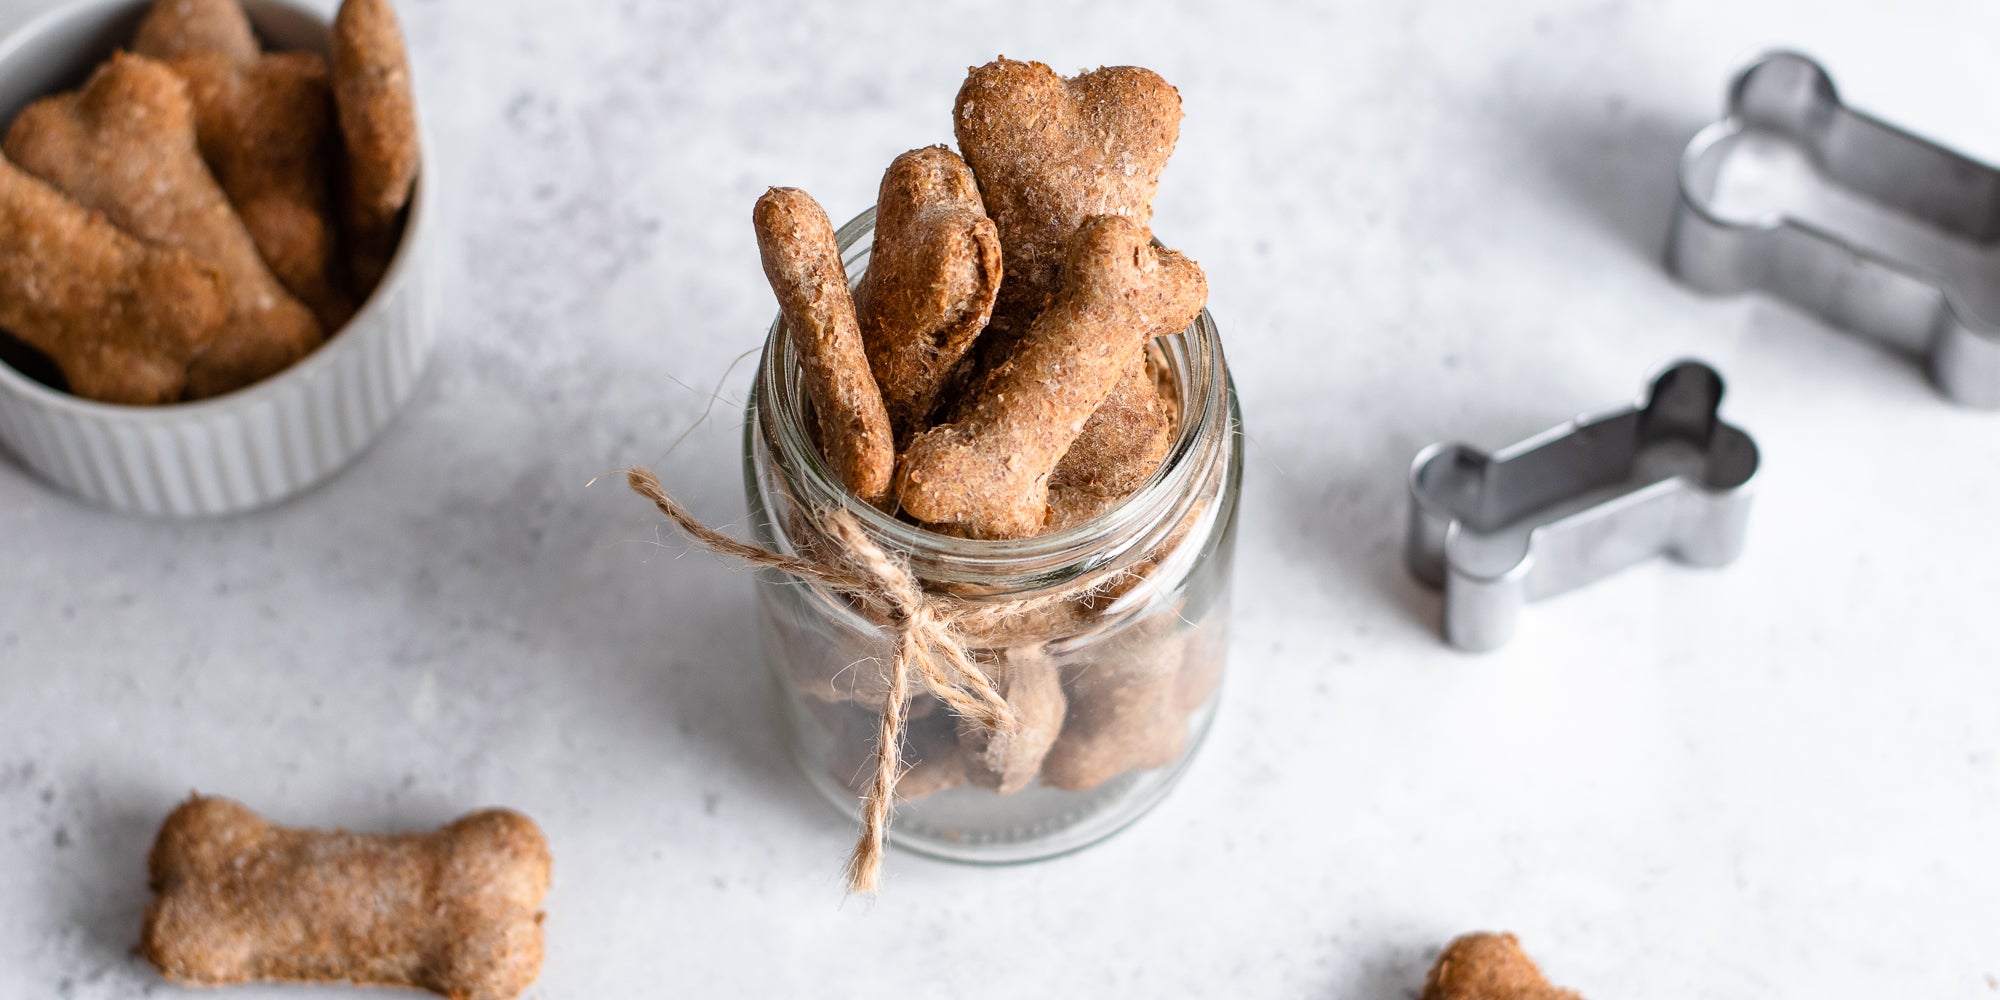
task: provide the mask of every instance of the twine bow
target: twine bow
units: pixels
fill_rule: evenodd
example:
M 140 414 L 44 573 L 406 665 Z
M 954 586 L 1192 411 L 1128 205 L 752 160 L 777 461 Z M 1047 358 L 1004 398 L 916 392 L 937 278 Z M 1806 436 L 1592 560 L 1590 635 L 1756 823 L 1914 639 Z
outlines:
M 843 872 L 849 892 L 876 892 L 896 785 L 902 774 L 901 747 L 909 709 L 911 674 L 956 714 L 990 731 L 1003 732 L 1016 726 L 1015 713 L 982 668 L 969 655 L 964 634 L 967 625 L 1013 614 L 1047 599 L 983 608 L 926 594 L 905 562 L 891 555 L 865 533 L 855 516 L 844 510 L 822 511 L 815 520 L 834 542 L 834 562 L 827 563 L 781 554 L 729 537 L 703 524 L 666 492 L 653 471 L 636 466 L 625 471 L 629 488 L 648 499 L 692 541 L 713 553 L 782 572 L 855 598 L 893 637 L 895 650 L 887 671 L 888 692 L 879 725 L 875 772 L 862 801 L 862 830 Z M 1088 588 L 1068 588 L 1058 598 L 1069 598 Z

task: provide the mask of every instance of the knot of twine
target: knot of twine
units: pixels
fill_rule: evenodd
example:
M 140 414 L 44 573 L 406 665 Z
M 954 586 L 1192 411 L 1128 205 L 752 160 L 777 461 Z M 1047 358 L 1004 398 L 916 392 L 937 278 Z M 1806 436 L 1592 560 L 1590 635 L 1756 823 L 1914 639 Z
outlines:
M 700 522 L 664 489 L 654 472 L 637 465 L 625 471 L 629 488 L 648 499 L 692 541 L 713 553 L 759 567 L 771 568 L 854 598 L 892 635 L 894 652 L 887 670 L 888 690 L 878 729 L 874 774 L 862 799 L 861 833 L 843 871 L 849 892 L 876 892 L 897 781 L 902 777 L 901 746 L 910 704 L 911 674 L 958 716 L 993 732 L 1006 732 L 1017 726 L 1014 712 L 989 675 L 970 657 L 965 633 L 1052 603 L 1072 599 L 1103 585 L 1104 579 L 1088 581 L 1053 594 L 994 605 L 976 605 L 926 593 L 906 562 L 889 554 L 867 534 L 852 513 L 839 509 L 816 512 L 814 522 L 835 543 L 832 563 L 781 554 L 725 535 Z

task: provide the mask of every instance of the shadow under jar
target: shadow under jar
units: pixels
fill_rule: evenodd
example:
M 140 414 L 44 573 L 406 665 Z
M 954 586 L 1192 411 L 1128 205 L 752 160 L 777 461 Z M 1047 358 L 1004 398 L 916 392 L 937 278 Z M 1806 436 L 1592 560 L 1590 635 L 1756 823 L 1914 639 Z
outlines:
M 1027 603 L 1029 609 L 964 635 L 972 657 L 1005 693 L 1024 725 L 1001 747 L 976 726 L 959 720 L 914 678 L 891 841 L 903 847 L 954 860 L 995 863 L 1037 860 L 1087 846 L 1137 819 L 1168 792 L 1202 741 L 1214 714 L 1225 655 L 1235 518 L 1241 478 L 1240 415 L 1213 320 L 1205 310 L 1187 330 L 1155 341 L 1178 403 L 1178 437 L 1160 468 L 1141 489 L 1096 518 L 1060 531 L 1022 540 L 971 540 L 934 533 L 867 505 L 845 490 L 816 448 L 795 351 L 781 318 L 770 331 L 746 417 L 745 487 L 753 529 L 764 547 L 806 556 L 828 544 L 813 513 L 844 508 L 882 549 L 905 559 L 928 593 L 982 605 Z M 795 756 L 813 784 L 840 809 L 854 816 L 874 771 L 874 747 L 888 687 L 891 640 L 848 599 L 776 571 L 762 570 L 758 581 L 761 645 L 785 706 Z M 864 273 L 874 232 L 871 209 L 838 232 L 850 283 Z M 1062 596 L 1093 580 L 1106 581 L 1081 596 Z

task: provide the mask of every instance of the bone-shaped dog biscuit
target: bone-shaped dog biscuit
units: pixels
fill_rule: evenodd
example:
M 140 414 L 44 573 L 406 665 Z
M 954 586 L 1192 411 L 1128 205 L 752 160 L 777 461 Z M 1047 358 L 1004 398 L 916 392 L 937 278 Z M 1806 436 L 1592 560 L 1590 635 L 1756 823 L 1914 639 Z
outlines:
M 352 268 L 357 286 L 365 295 L 383 275 L 398 239 L 400 214 L 409 201 L 421 165 L 413 80 L 400 24 L 388 0 L 344 0 L 335 18 L 331 40 L 333 89 L 346 152 L 347 174 L 345 213 L 353 246 Z
M 901 154 L 885 173 L 878 193 L 875 232 L 868 268 L 854 293 L 854 304 L 868 358 L 898 441 L 924 429 L 940 387 L 989 321 L 1002 277 L 1002 256 L 995 224 L 985 215 L 974 177 L 961 159 L 944 147 L 930 147 Z
M 185 384 L 187 362 L 217 335 L 229 315 L 231 298 L 221 276 L 182 250 L 141 242 L 8 162 L 0 158 L 0 325 L 54 360 L 72 393 L 85 398 L 122 404 L 156 404 L 178 402 Z
M 119 54 L 98 69 L 80 91 L 44 98 L 25 109 L 6 133 L 5 155 L 86 206 L 103 212 L 114 224 L 143 240 L 183 248 L 223 274 L 235 304 L 227 329 L 189 366 L 187 394 L 195 399 L 231 391 L 283 369 L 316 347 L 323 340 L 320 324 L 277 280 L 197 150 L 192 104 L 182 79 L 164 64 L 142 56 Z
M 967 720 L 958 725 L 958 742 L 966 757 L 969 780 L 1004 795 L 1020 791 L 1034 781 L 1049 750 L 1061 730 L 1067 709 L 1059 664 L 1039 647 L 1027 646 L 1000 651 L 994 670 L 996 683 L 1014 713 L 1014 726 L 996 731 Z
M 1100 515 L 1142 485 L 1163 460 L 1172 446 L 1176 422 L 1168 397 L 1161 392 L 1153 368 L 1143 358 L 1126 371 L 1102 404 L 1098 407 L 1056 467 L 1050 478 L 1051 530 L 1059 530 Z
M 239 65 L 253 61 L 260 55 L 260 47 L 252 26 L 238 0 L 156 0 L 136 32 L 132 47 L 134 52 L 171 63 L 195 53 L 216 53 Z
M 1553 987 L 1521 948 L 1516 937 L 1508 933 L 1475 933 L 1462 936 L 1450 943 L 1430 970 L 1420 1000 L 1583 1000 L 1577 992 Z
M 326 60 L 313 52 L 270 53 L 245 66 L 232 66 L 211 55 L 193 55 L 174 64 L 188 82 L 197 110 L 197 133 L 202 153 L 275 276 L 315 313 L 327 331 L 339 330 L 355 312 L 355 303 L 344 287 L 345 264 L 340 258 L 329 164 L 336 142 Z
M 1092 216 L 1123 215 L 1143 228 L 1149 225 L 1158 178 L 1177 141 L 1182 112 L 1178 91 L 1152 71 L 1134 66 L 1106 67 L 1065 80 L 1045 64 L 1002 59 L 971 69 L 954 102 L 954 125 L 959 147 L 977 177 L 987 212 L 997 224 L 1006 272 L 997 309 L 1021 329 L 1040 313 L 1061 285 L 1067 249 L 1076 231 Z
M 1176 762 L 1185 747 L 1187 734 L 1186 714 L 1179 709 L 1179 662 L 1171 659 L 1163 669 L 1140 668 L 1090 679 L 1086 690 L 1072 690 L 1063 730 L 1044 758 L 1041 778 L 1046 785 L 1072 791 L 1089 791 L 1128 771 L 1156 769 Z
M 137 33 L 132 51 L 169 63 L 185 80 L 193 103 L 199 150 L 276 278 L 313 311 L 327 331 L 340 328 L 355 308 L 341 281 L 345 266 L 339 261 L 330 169 L 335 147 L 334 109 L 327 60 L 313 52 L 260 53 L 245 14 L 236 0 L 156 0 Z
M 870 372 L 834 230 L 823 209 L 804 190 L 775 186 L 759 199 L 752 214 L 764 269 L 776 297 L 798 355 L 806 390 L 813 404 L 822 451 L 845 485 L 864 500 L 875 502 L 887 494 L 895 464 L 894 442 L 882 396 Z
M 1068 704 L 1061 732 L 1043 760 L 1042 783 L 1074 792 L 1091 790 L 1126 772 L 1166 767 L 1180 758 L 1188 736 L 1187 713 L 1182 707 L 1182 667 L 1188 644 L 1175 615 L 1150 616 L 1121 628 L 1095 645 L 1090 656 L 1066 668 Z
M 1026 538 L 1046 529 L 1049 475 L 1113 387 L 1138 362 L 1148 339 L 1183 328 L 1198 314 L 1206 299 L 1206 280 L 1197 264 L 1179 253 L 1154 247 L 1144 226 L 1116 215 L 1093 218 L 1078 231 L 1072 243 L 1062 291 L 1004 363 L 993 371 L 963 419 L 931 429 L 914 439 L 903 457 L 899 499 L 905 510 L 928 524 L 954 527 L 977 538 Z
M 334 982 L 422 988 L 458 1000 L 506 1000 L 521 994 L 538 976 L 544 948 L 539 907 L 550 883 L 550 854 L 539 828 L 518 813 L 498 809 L 472 813 L 432 833 L 370 835 L 275 826 L 236 801 L 196 795 L 176 809 L 161 826 L 148 860 L 154 899 L 148 907 L 139 951 L 169 980 L 208 985 L 255 981 Z

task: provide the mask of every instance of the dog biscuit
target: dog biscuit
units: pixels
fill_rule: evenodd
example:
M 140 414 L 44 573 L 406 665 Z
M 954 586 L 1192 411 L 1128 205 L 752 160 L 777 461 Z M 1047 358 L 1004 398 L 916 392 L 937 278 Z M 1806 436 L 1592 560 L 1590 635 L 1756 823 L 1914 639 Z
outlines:
M 1178 91 L 1152 71 L 1136 67 L 1107 67 L 1065 79 L 1045 64 L 1002 59 L 971 69 L 954 103 L 954 126 L 959 147 L 977 178 L 987 212 L 997 224 L 1006 274 L 996 311 L 1023 331 L 1062 286 L 1062 270 L 1071 238 L 1086 218 L 1120 214 L 1144 228 L 1150 225 L 1157 181 L 1177 141 L 1182 112 Z
M 98 69 L 79 91 L 41 99 L 24 110 L 5 134 L 5 155 L 85 206 L 103 212 L 112 223 L 143 240 L 183 248 L 221 273 L 230 288 L 234 310 L 225 331 L 189 363 L 187 397 L 198 399 L 235 390 L 285 368 L 315 348 L 323 339 L 319 322 L 275 279 L 241 220 L 204 163 L 197 148 L 192 104 L 183 80 L 168 66 L 146 57 L 120 53 Z
M 256 981 L 333 982 L 422 988 L 457 1000 L 506 1000 L 522 993 L 539 975 L 543 951 L 540 905 L 549 887 L 551 861 L 546 841 L 534 823 L 517 813 L 499 809 L 476 812 L 430 833 L 377 835 L 277 827 L 235 801 L 196 795 L 176 809 L 161 826 L 148 860 L 154 898 L 147 909 L 139 952 L 168 979 L 187 984 L 212 985 Z
M 1002 280 L 1002 259 L 997 230 L 983 210 L 975 180 L 963 161 L 944 147 L 927 147 L 900 155 L 885 173 L 878 193 L 875 232 L 867 270 L 853 296 L 863 342 L 897 440 L 903 441 L 925 428 L 941 386 L 987 324 Z
M 332 85 L 347 162 L 346 216 L 353 248 L 352 270 L 358 291 L 365 296 L 384 274 L 399 236 L 399 216 L 410 200 L 421 157 L 412 77 L 400 24 L 388 0 L 344 0 L 335 17 L 332 36 Z
M 187 362 L 219 334 L 230 312 L 230 295 L 220 275 L 182 250 L 141 242 L 8 162 L 0 158 L 0 325 L 53 360 L 71 392 L 87 399 L 124 404 L 160 404 L 178 401 L 185 385 Z
M 1523 950 L 1514 934 L 1474 933 L 1459 937 L 1448 945 L 1428 974 L 1420 1000 L 1583 1000 L 1578 993 L 1553 987 Z
M 801 189 L 773 187 L 757 201 L 753 217 L 765 273 L 777 298 L 801 365 L 805 386 L 815 411 L 821 450 L 843 483 L 858 496 L 872 504 L 886 497 L 895 465 L 895 450 L 888 416 L 868 363 L 834 230 L 819 204 Z
M 987 380 L 963 419 L 928 430 L 913 440 L 902 460 L 898 499 L 904 509 L 923 522 L 956 528 L 980 538 L 1021 538 L 1037 534 L 1047 528 L 1049 476 L 1118 380 L 1140 364 L 1145 343 L 1156 335 L 1185 328 L 1206 301 L 1206 281 L 1198 265 L 1179 253 L 1154 247 L 1144 226 L 1114 214 L 1086 222 L 1072 242 L 1063 289 L 1008 358 Z

